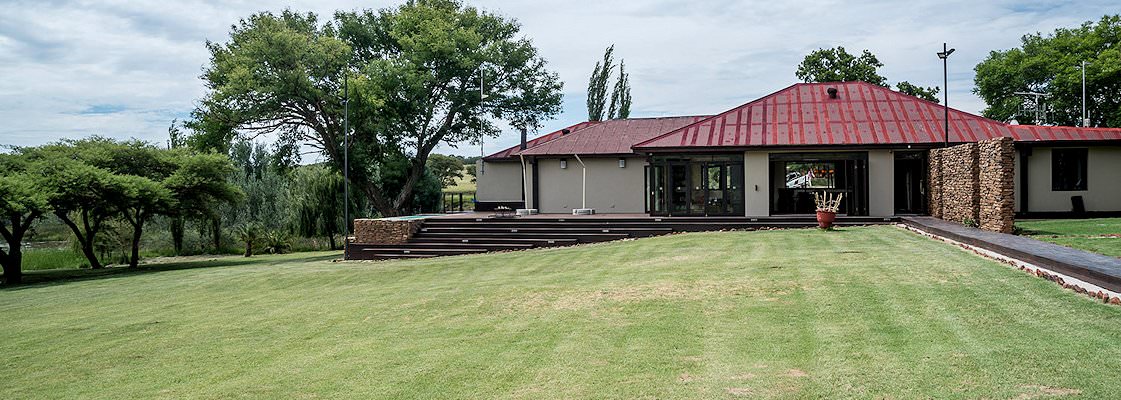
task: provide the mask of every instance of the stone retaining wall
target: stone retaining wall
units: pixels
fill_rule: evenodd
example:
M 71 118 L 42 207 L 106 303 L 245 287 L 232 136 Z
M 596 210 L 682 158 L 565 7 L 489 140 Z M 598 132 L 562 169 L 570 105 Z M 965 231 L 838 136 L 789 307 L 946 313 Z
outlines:
M 981 229 L 1007 233 L 1012 232 L 1014 220 L 1014 173 L 1015 152 L 1012 138 L 997 138 L 975 143 L 969 143 L 942 149 L 930 150 L 930 181 L 929 202 L 932 216 L 953 222 L 977 224 Z
M 421 223 L 420 219 L 408 220 L 355 219 L 354 222 L 354 243 L 369 244 L 398 244 L 407 242 L 419 229 Z

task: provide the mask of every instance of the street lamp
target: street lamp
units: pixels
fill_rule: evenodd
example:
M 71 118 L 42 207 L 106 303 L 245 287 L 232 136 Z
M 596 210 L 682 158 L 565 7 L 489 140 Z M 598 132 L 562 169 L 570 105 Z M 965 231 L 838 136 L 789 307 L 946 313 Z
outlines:
M 344 240 L 344 245 L 348 242 L 350 234 L 349 203 L 349 161 L 348 152 L 349 148 L 348 144 L 349 128 L 349 95 L 348 84 L 349 68 L 344 70 L 344 97 L 343 101 L 344 107 L 344 130 L 343 134 L 344 144 L 344 200 L 344 229 L 346 233 Z
M 951 48 L 949 50 L 944 42 L 943 51 L 937 53 L 937 56 L 943 61 L 944 67 L 944 83 L 943 87 L 944 95 L 944 146 L 948 148 L 949 138 L 949 125 L 948 102 L 948 71 L 947 58 L 956 50 Z

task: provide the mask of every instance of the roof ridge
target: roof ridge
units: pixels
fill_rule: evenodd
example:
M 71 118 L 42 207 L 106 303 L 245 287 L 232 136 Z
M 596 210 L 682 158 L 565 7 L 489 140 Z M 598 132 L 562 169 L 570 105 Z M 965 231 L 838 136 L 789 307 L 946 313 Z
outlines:
M 641 147 L 646 144 L 660 139 L 676 132 L 682 131 L 716 118 L 734 110 L 739 109 L 771 97 L 805 83 L 806 82 L 800 82 L 788 86 L 779 90 L 770 93 L 764 96 L 739 105 L 719 113 L 712 115 L 679 128 L 670 131 L 645 141 L 632 145 L 631 148 L 633 149 Z
M 513 150 L 510 154 L 510 156 L 519 155 L 522 151 L 543 146 L 577 133 L 585 131 L 588 128 L 599 125 L 606 121 L 584 121 L 550 133 L 545 136 L 558 132 L 562 132 L 559 136 L 537 143 L 532 146 L 527 146 L 526 149 L 519 149 Z M 570 130 L 568 134 L 563 133 L 564 129 L 574 128 L 572 127 L 577 127 Z

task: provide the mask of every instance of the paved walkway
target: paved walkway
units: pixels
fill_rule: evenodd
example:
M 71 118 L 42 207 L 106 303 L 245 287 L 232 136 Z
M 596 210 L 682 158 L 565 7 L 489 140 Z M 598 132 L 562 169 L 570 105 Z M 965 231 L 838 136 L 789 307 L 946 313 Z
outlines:
M 930 217 L 905 217 L 901 219 L 906 225 L 957 241 L 1024 261 L 1047 269 L 1074 277 L 1113 291 L 1121 292 L 1121 259 L 1061 246 L 1021 236 L 985 231 Z

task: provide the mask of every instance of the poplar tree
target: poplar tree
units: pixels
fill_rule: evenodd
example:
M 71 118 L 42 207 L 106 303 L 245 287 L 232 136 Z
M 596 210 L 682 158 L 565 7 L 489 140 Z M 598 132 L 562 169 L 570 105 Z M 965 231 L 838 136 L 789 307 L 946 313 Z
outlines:
M 614 44 L 606 49 L 602 63 L 597 61 L 589 81 L 587 102 L 588 116 L 588 121 L 599 121 L 603 120 L 607 96 L 608 83 L 611 72 L 614 66 L 613 59 Z
M 629 76 L 625 71 L 625 62 L 621 60 L 619 67 L 619 76 L 614 87 L 611 98 L 608 119 L 624 119 L 629 118 L 632 99 L 631 98 L 629 80 Z

